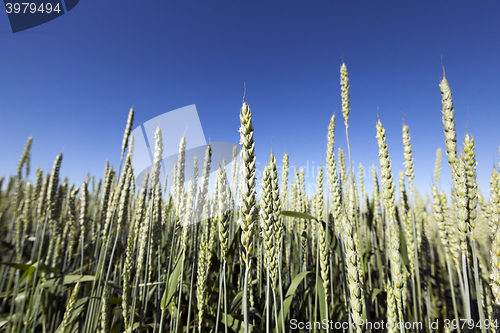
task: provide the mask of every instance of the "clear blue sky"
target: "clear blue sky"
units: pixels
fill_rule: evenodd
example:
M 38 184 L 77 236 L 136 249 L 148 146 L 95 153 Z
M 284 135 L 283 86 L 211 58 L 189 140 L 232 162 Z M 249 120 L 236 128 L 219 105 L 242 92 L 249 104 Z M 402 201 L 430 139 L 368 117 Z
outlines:
M 61 174 L 79 185 L 88 171 L 101 176 L 107 157 L 116 168 L 119 163 L 122 137 L 129 108 L 135 106 L 137 126 L 162 113 L 192 104 L 196 105 L 207 141 L 238 142 L 239 112 L 245 82 L 247 100 L 252 110 L 258 163 L 264 164 L 272 147 L 280 162 L 286 148 L 293 166 L 325 164 L 326 137 L 329 118 L 337 110 L 336 148 L 346 146 L 341 107 L 339 69 L 344 59 L 348 69 L 351 87 L 350 137 L 354 165 L 379 165 L 376 135 L 377 108 L 385 128 L 396 181 L 403 162 L 401 131 L 404 118 L 411 130 L 417 186 L 423 191 L 429 191 L 432 181 L 435 153 L 438 147 L 445 148 L 441 117 L 441 97 L 438 85 L 442 77 L 441 55 L 453 94 L 459 143 L 463 140 L 468 120 L 468 130 L 476 139 L 479 180 L 483 193 L 488 196 L 490 172 L 498 164 L 500 87 L 500 2 L 440 1 L 403 2 L 399 1 L 114 1 L 82 0 L 72 11 L 53 21 L 26 31 L 12 34 L 6 14 L 0 14 L 0 157 L 0 175 L 13 175 L 27 137 L 33 135 L 32 166 L 50 170 L 57 154 L 64 149 Z M 449 168 L 444 157 L 441 187 L 450 187 Z

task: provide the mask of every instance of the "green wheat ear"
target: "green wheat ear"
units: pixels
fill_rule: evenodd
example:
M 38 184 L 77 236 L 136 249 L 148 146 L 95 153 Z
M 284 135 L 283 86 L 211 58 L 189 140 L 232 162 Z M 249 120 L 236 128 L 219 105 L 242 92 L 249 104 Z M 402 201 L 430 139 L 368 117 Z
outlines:
M 32 143 L 33 139 L 30 135 L 26 144 L 23 152 L 18 164 L 17 169 L 17 177 L 20 181 L 22 177 L 22 169 L 25 164 L 26 166 L 26 178 L 29 174 L 30 168 L 30 150 Z
M 342 111 L 345 123 L 345 126 L 348 127 L 348 123 L 350 110 L 349 89 L 350 88 L 346 64 L 344 62 L 341 67 L 341 87 L 342 107 Z
M 58 332 L 65 332 L 66 329 L 69 325 L 71 317 L 75 309 L 75 307 L 77 299 L 80 289 L 81 285 L 78 281 L 73 288 L 71 294 L 70 298 L 66 306 L 66 309 L 64 313 L 62 321 L 59 327 Z
M 250 108 L 244 100 L 240 112 L 240 144 L 242 145 L 241 154 L 241 158 L 242 162 L 241 166 L 240 199 L 239 207 L 240 211 L 240 217 L 238 220 L 238 224 L 241 229 L 242 258 L 245 264 L 245 273 L 243 289 L 243 304 L 244 326 L 245 333 L 249 333 L 249 315 L 247 305 L 248 296 L 247 295 L 249 270 L 252 264 L 251 258 L 253 230 L 255 224 L 256 210 L 256 192 L 255 188 L 256 174 L 255 143 L 253 138 L 254 134 Z
M 121 153 L 123 158 L 126 149 L 129 143 L 129 138 L 133 124 L 134 116 L 134 110 L 132 107 L 129 112 L 129 113 L 125 130 L 122 143 L 122 151 Z
M 272 212 L 272 195 L 271 182 L 269 174 L 269 167 L 266 165 L 262 174 L 262 185 L 260 209 L 261 233 L 265 255 L 265 266 L 271 275 L 271 279 L 273 280 L 271 268 L 273 264 L 274 254 L 275 249 L 274 246 L 274 222 Z
M 255 144 L 253 138 L 253 128 L 250 109 L 247 103 L 243 101 L 243 105 L 240 111 L 240 119 L 241 123 L 240 132 L 240 143 L 242 146 L 241 152 L 242 166 L 241 164 L 240 202 L 241 218 L 238 220 L 240 228 L 242 229 L 241 242 L 244 250 L 242 256 L 244 262 L 247 268 L 251 267 L 250 257 L 252 248 L 252 238 L 255 221 L 256 194 L 255 190 L 256 172 L 255 165 L 256 161 L 254 152 L 255 148 Z
M 490 283 L 494 298 L 495 312 L 495 319 L 500 319 L 500 228 L 497 226 L 493 236 L 492 244 L 490 253 L 491 267 L 491 276 Z M 500 210 L 500 202 L 499 197 L 500 191 L 499 176 L 498 172 L 494 169 L 490 180 L 491 188 L 490 200 L 492 208 L 494 221 L 498 223 L 498 219 Z
M 223 260 L 227 260 L 227 254 L 229 243 L 229 216 L 230 194 L 227 187 L 226 170 L 225 162 L 219 169 L 217 175 L 218 196 L 219 196 L 218 204 L 217 209 L 217 217 L 219 225 L 219 240 L 220 244 L 221 256 Z
M 381 168 L 381 179 L 382 183 L 384 204 L 387 216 L 387 222 L 389 230 L 389 254 L 391 261 L 391 274 L 393 286 L 392 291 L 396 300 L 396 304 L 398 309 L 398 317 L 400 322 L 404 322 L 403 311 L 402 293 L 404 286 L 404 280 L 402 269 L 399 232 L 399 228 L 395 220 L 395 209 L 394 205 L 395 199 L 395 188 L 393 180 L 391 164 L 385 135 L 385 131 L 379 119 L 376 126 L 377 132 L 377 137 L 379 149 L 379 157 Z
M 326 236 L 326 231 L 324 226 L 322 222 L 318 222 L 318 243 L 320 256 L 320 260 L 321 276 L 323 283 L 323 287 L 325 291 L 325 303 L 328 304 L 329 300 L 329 285 L 330 281 L 329 274 L 329 254 Z M 318 215 L 321 221 L 324 215 L 324 209 L 323 186 L 323 169 L 321 166 L 317 179 L 318 195 L 317 199 L 318 203 Z

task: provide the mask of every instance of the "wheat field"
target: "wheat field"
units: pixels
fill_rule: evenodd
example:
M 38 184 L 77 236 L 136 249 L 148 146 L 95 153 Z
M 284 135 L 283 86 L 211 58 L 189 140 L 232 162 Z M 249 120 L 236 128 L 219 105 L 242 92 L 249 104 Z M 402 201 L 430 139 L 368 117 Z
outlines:
M 161 129 L 156 130 L 154 165 L 140 187 L 136 187 L 132 164 L 133 142 L 130 137 L 135 111 L 130 109 L 121 150 L 121 161 L 118 168 L 105 164 L 103 175 L 88 176 L 82 184 L 74 184 L 68 179 L 60 179 L 58 170 L 65 165 L 62 153 L 56 157 L 52 171 L 37 169 L 34 184 L 29 182 L 31 137 L 22 153 L 16 175 L 0 178 L 0 228 L 1 246 L 0 281 L 0 333 L 75 332 L 226 332 L 496 332 L 500 313 L 500 189 L 498 169 L 494 168 L 491 175 L 489 201 L 480 195 L 477 184 L 474 138 L 466 132 L 464 143 L 457 143 L 452 95 L 446 77 L 440 83 L 446 160 L 451 172 L 451 189 L 442 188 L 440 180 L 442 153 L 438 148 L 430 201 L 414 186 L 414 169 L 409 125 L 402 125 L 403 152 L 395 152 L 388 147 L 381 119 L 375 125 L 379 154 L 379 166 L 368 166 L 372 173 L 373 193 L 367 193 L 362 171 L 357 178 L 353 169 L 367 166 L 352 166 L 349 144 L 349 81 L 346 65 L 341 65 L 340 76 L 343 120 L 348 147 L 347 152 L 335 148 L 336 126 L 335 115 L 325 127 L 326 167 L 320 169 L 317 179 L 317 193 L 306 196 L 304 170 L 289 174 L 289 156 L 277 157 L 271 151 L 260 180 L 256 176 L 254 131 L 250 106 L 244 99 L 240 111 L 240 160 L 234 148 L 229 180 L 226 176 L 226 164 L 213 165 L 210 145 L 206 150 L 202 170 L 195 169 L 194 176 L 184 174 L 186 138 L 179 143 L 179 157 L 172 180 L 159 179 L 163 145 Z M 404 172 L 393 174 L 389 152 L 405 156 Z M 209 196 L 209 173 L 216 172 L 216 183 Z

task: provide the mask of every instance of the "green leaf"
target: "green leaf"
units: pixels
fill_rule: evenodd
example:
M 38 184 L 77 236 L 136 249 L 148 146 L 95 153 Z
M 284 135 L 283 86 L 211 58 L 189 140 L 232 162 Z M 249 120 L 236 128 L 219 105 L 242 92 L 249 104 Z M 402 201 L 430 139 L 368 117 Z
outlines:
M 54 267 L 48 266 L 44 264 L 40 264 L 37 262 L 34 264 L 24 264 L 16 263 L 4 262 L 0 262 L 0 264 L 1 264 L 14 268 L 29 272 L 31 273 L 35 271 L 36 267 L 39 266 L 39 270 L 49 273 L 60 274 L 60 271 Z
M 371 293 L 371 303 L 372 305 L 374 301 L 378 294 L 382 292 L 382 290 L 378 288 L 374 288 Z
M 121 324 L 120 322 L 117 322 L 112 328 L 110 331 L 110 333 L 118 333 L 120 332 L 120 328 Z
M 162 299 L 161 306 L 162 309 L 166 309 L 168 305 L 171 301 L 177 288 L 179 277 L 181 271 L 182 265 L 181 255 L 179 255 L 174 269 L 167 281 L 167 287 L 164 292 Z
M 408 250 L 407 243 L 405 235 L 405 232 L 404 232 L 401 227 L 399 230 L 400 234 L 400 238 L 401 246 L 400 244 L 401 258 L 404 264 L 409 270 L 410 266 L 408 255 Z
M 74 283 L 81 282 L 94 281 L 96 276 L 92 275 L 65 275 L 67 276 L 62 276 L 50 279 L 45 282 L 42 287 L 47 288 L 52 287 L 56 285 L 72 284 Z
M 329 247 L 335 251 L 339 257 L 341 256 L 340 251 L 339 242 L 337 237 L 334 232 L 333 227 L 333 222 L 331 219 L 327 229 L 327 227 L 326 222 L 322 221 L 321 222 L 327 234 L 327 240 L 330 242 Z
M 343 302 L 338 302 L 333 306 L 332 313 L 333 314 L 329 314 L 332 320 L 333 319 L 336 321 L 341 321 L 344 316 L 346 312 L 345 306 Z
M 122 303 L 123 301 L 121 297 L 109 297 L 108 300 L 109 303 L 112 304 L 119 306 L 122 306 Z
M 3 318 L 1 319 L 0 320 L 0 329 L 1 329 L 9 323 L 9 320 L 7 318 Z
M 367 224 L 371 231 L 373 229 L 374 219 L 374 215 L 375 209 L 374 202 L 375 202 L 372 198 L 371 202 L 367 197 L 368 205 L 368 211 L 366 215 L 367 219 Z
M 285 297 L 283 304 L 283 309 L 280 309 L 279 320 L 279 330 L 277 331 L 281 332 L 282 330 L 281 326 L 282 324 L 282 313 L 284 313 L 285 322 L 286 321 L 293 298 L 295 296 L 295 292 L 297 288 L 302 281 L 311 271 L 306 271 L 300 273 L 294 277 Z
M 34 270 L 35 268 L 35 266 L 34 265 L 24 264 L 13 263 L 5 262 L 0 262 L 0 264 L 6 265 L 7 266 L 25 271 L 30 270 Z
M 242 290 L 241 292 L 240 290 L 233 299 L 230 306 L 229 307 L 229 312 L 232 313 L 236 312 L 241 306 L 242 302 L 241 302 L 243 294 Z M 234 318 L 234 315 L 233 316 Z
M 227 324 L 228 332 L 235 332 L 235 330 L 238 326 L 242 325 L 242 323 L 244 320 L 243 316 L 239 314 L 229 314 L 228 312 L 227 316 L 228 322 Z M 223 315 L 221 319 L 221 321 L 225 326 L 225 316 Z
M 318 299 L 320 311 L 321 319 L 328 319 L 326 315 L 326 313 L 325 292 L 322 278 L 318 275 L 318 277 L 316 283 L 317 285 Z
M 318 219 L 311 215 L 306 213 L 297 212 L 293 211 L 281 211 L 281 215 L 291 217 L 303 219 L 312 219 L 318 221 Z

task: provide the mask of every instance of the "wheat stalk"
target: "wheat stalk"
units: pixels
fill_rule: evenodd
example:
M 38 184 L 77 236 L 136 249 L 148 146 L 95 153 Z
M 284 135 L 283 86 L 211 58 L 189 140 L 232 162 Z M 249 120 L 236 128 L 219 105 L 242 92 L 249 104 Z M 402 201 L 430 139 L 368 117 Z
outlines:
M 254 132 L 253 128 L 250 108 L 244 100 L 240 112 L 240 120 L 241 124 L 240 129 L 241 159 L 242 161 L 240 175 L 241 173 L 240 192 L 240 202 L 239 206 L 241 214 L 238 220 L 238 224 L 242 230 L 241 237 L 241 243 L 243 247 L 242 258 L 245 264 L 245 274 L 243 290 L 243 302 L 244 324 L 245 333 L 249 333 L 249 328 L 247 302 L 248 275 L 251 267 L 251 258 L 253 229 L 255 224 L 256 195 L 255 188 L 256 175 L 255 164 L 255 145 L 253 137 Z

